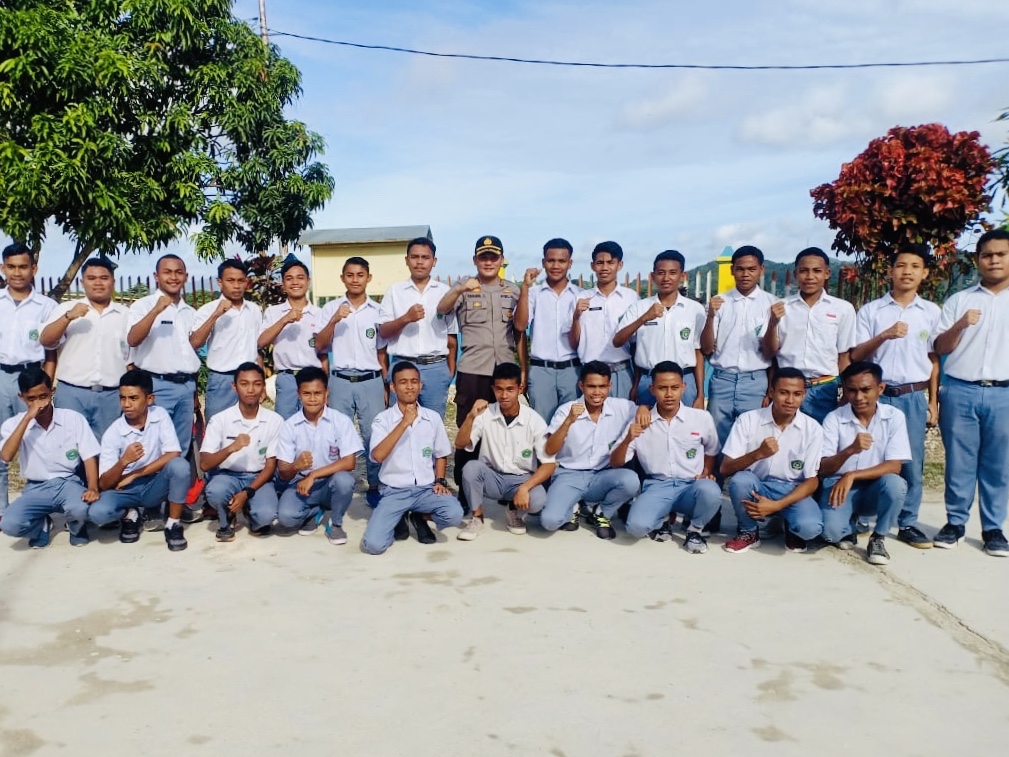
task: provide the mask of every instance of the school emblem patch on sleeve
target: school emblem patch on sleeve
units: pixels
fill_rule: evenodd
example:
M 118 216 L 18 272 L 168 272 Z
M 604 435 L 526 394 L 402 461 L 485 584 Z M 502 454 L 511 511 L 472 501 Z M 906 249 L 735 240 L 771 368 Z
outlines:
M 685 340 L 689 339 L 692 330 L 688 327 L 684 327 L 679 333 L 681 340 Z

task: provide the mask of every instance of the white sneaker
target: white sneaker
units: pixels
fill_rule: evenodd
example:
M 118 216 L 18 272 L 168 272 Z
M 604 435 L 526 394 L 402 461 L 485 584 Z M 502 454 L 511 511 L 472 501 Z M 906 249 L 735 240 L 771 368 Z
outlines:
M 511 533 L 517 535 L 523 535 L 527 532 L 524 520 L 523 513 L 513 507 L 506 508 L 506 522 L 507 530 Z
M 459 532 L 457 535 L 457 540 L 467 541 L 471 541 L 477 538 L 483 527 L 483 520 L 479 517 L 473 516 Z

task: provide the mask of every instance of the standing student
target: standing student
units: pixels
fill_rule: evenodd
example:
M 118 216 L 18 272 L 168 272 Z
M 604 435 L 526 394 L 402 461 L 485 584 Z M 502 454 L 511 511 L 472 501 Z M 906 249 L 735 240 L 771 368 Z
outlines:
M 953 295 L 943 307 L 934 348 L 937 354 L 946 355 L 944 384 L 941 393 L 939 424 L 946 451 L 945 498 L 947 522 L 933 539 L 936 547 L 953 548 L 963 538 L 976 490 L 979 500 L 984 551 L 991 556 L 1009 557 L 1009 545 L 1003 532 L 1009 496 L 1009 352 L 1005 340 L 1009 330 L 1009 231 L 997 228 L 982 235 L 976 245 L 977 266 L 980 276 L 979 283 Z
M 376 415 L 387 407 L 388 358 L 385 341 L 378 336 L 378 326 L 382 319 L 382 307 L 368 296 L 367 287 L 371 280 L 369 262 L 362 257 L 351 257 L 344 263 L 341 278 L 346 288 L 345 296 L 331 301 L 324 307 L 321 320 L 323 324 L 317 338 L 317 349 L 330 351 L 329 361 L 331 386 L 328 405 L 352 419 L 356 417 L 366 449 L 370 451 L 372 429 Z M 378 464 L 368 456 L 366 464 L 368 488 L 366 500 L 373 508 L 379 500 Z
M 527 393 L 531 407 L 549 422 L 557 407 L 576 398 L 580 360 L 570 338 L 574 308 L 580 290 L 569 281 L 568 276 L 571 266 L 573 248 L 568 241 L 559 238 L 550 240 L 544 245 L 542 263 L 547 281 L 539 285 L 534 284 L 541 270 L 533 268 L 526 270 L 515 311 L 514 328 L 518 334 L 530 327 Z
M 387 341 L 391 362 L 408 361 L 421 373 L 423 390 L 419 398 L 420 403 L 444 418 L 449 387 L 456 373 L 457 325 L 454 313 L 441 314 L 437 307 L 449 289 L 448 285 L 433 279 L 430 273 L 437 262 L 435 242 L 425 237 L 418 237 L 407 244 L 406 263 L 411 275 L 407 281 L 391 285 L 383 298 L 381 321 L 378 328 L 378 336 Z
M 631 394 L 630 400 L 650 406 L 655 405 L 655 396 L 649 389 L 652 369 L 660 362 L 671 361 L 680 366 L 685 380 L 682 396 L 685 405 L 699 409 L 704 409 L 704 359 L 700 349 L 700 335 L 705 323 L 705 309 L 697 302 L 681 295 L 678 291 L 685 267 L 684 255 L 674 250 L 666 250 L 655 257 L 651 277 L 657 291 L 656 295 L 633 303 L 624 314 L 612 342 L 615 347 L 620 347 L 633 340 L 635 344 L 635 388 Z
M 53 300 L 38 293 L 34 288 L 34 277 L 37 272 L 37 266 L 29 247 L 17 241 L 2 250 L 2 272 L 7 285 L 0 292 L 0 358 L 0 425 L 24 409 L 24 404 L 19 397 L 18 376 L 24 370 L 31 367 L 41 367 L 51 378 L 55 375 L 56 357 L 55 351 L 44 348 L 40 341 L 40 331 L 56 306 Z M 8 503 L 8 463 L 0 461 L 0 519 Z
M 618 348 L 612 343 L 619 321 L 630 306 L 639 300 L 638 294 L 629 288 L 617 285 L 617 276 L 623 265 L 623 250 L 617 242 L 605 241 L 596 245 L 592 253 L 591 268 L 596 278 L 596 287 L 580 293 L 573 312 L 569 338 L 583 365 L 591 360 L 606 363 L 611 372 L 611 397 L 628 400 L 632 388 L 634 376 L 630 341 Z
M 254 303 L 245 300 L 248 283 L 247 265 L 238 260 L 229 258 L 218 266 L 218 284 L 222 294 L 217 300 L 206 303 L 196 311 L 189 341 L 194 350 L 208 344 L 207 363 L 208 373 L 205 397 L 205 418 L 207 423 L 218 413 L 236 404 L 238 400 L 234 387 L 234 371 L 244 362 L 260 362 L 257 345 L 263 318 L 260 308 Z
M 850 352 L 852 361 L 872 360 L 881 367 L 885 386 L 879 402 L 897 407 L 905 415 L 911 448 L 911 459 L 902 466 L 901 475 L 907 483 L 907 495 L 897 518 L 898 531 L 897 538 L 913 547 L 924 549 L 932 546 L 932 541 L 916 526 L 921 503 L 926 429 L 938 421 L 939 362 L 933 347 L 941 312 L 938 306 L 920 297 L 917 291 L 929 273 L 930 255 L 928 245 L 905 243 L 890 259 L 891 292 L 866 304 L 858 311 L 856 319 L 856 345 Z
M 287 299 L 283 302 L 266 308 L 257 344 L 261 350 L 271 345 L 276 380 L 275 409 L 285 420 L 300 410 L 295 374 L 304 367 L 319 367 L 328 372 L 324 348 L 316 344 L 324 322 L 321 309 L 307 300 L 311 282 L 307 266 L 294 255 L 288 255 L 281 268 L 282 287 Z
M 91 258 L 84 263 L 80 272 L 86 299 L 64 302 L 56 306 L 41 332 L 40 341 L 48 349 L 60 348 L 56 372 L 57 385 L 54 400 L 55 407 L 75 410 L 84 416 L 96 438 L 100 438 L 119 415 L 118 379 L 125 372 L 129 349 L 126 340 L 129 312 L 126 306 L 113 301 L 114 287 L 114 271 L 111 261 L 105 258 Z
M 776 356 L 779 367 L 792 367 L 800 369 L 806 378 L 807 393 L 801 411 L 821 422 L 838 404 L 839 374 L 850 362 L 848 352 L 855 344 L 855 311 L 851 304 L 828 294 L 825 288 L 831 277 L 829 257 L 820 248 L 810 247 L 799 252 L 795 260 L 795 271 L 799 292 L 771 306 L 768 324 L 762 339 L 762 353 L 770 358 Z

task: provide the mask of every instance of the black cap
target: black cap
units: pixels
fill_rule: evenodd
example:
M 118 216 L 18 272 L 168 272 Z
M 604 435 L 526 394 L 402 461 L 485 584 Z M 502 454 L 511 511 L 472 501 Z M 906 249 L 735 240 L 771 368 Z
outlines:
M 484 236 L 477 240 L 475 247 L 475 255 L 479 255 L 485 253 L 492 253 L 498 255 L 503 255 L 503 246 L 499 238 L 495 236 Z

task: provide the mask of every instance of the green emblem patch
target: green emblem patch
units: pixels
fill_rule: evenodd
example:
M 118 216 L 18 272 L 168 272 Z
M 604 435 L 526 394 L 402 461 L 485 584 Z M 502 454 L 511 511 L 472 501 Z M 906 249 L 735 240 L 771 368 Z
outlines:
M 679 333 L 680 338 L 683 340 L 689 339 L 692 330 L 688 327 L 682 329 Z
M 309 346 L 313 348 L 315 347 L 316 341 L 316 335 L 314 334 L 310 337 L 309 342 Z
M 791 463 L 791 467 L 793 470 L 800 471 L 804 468 L 804 460 L 793 460 Z
M 692 448 L 686 451 L 686 457 L 689 459 L 693 459 L 696 457 L 697 453 L 697 448 Z
M 524 458 L 530 458 L 534 452 L 530 449 L 526 449 L 521 452 L 521 456 Z
M 39 337 L 39 332 L 36 328 L 29 331 L 28 337 L 32 341 L 38 341 Z
M 921 331 L 920 331 L 918 336 L 919 336 L 920 341 L 924 342 L 928 342 L 929 334 L 927 330 L 923 330 Z
M 258 454 L 261 455 L 266 455 L 267 451 L 267 447 L 261 447 L 259 450 Z
M 365 333 L 365 336 L 369 339 L 375 338 L 376 334 L 376 330 L 373 328 L 368 328 Z
M 429 447 L 425 447 L 422 451 L 422 455 L 425 457 L 432 457 L 433 453 L 433 449 Z
M 755 327 L 754 331 L 755 335 L 759 337 L 761 334 L 763 328 L 763 324 L 759 324 Z
M 66 458 L 71 461 L 79 459 L 79 453 L 77 449 L 71 449 L 66 452 Z

